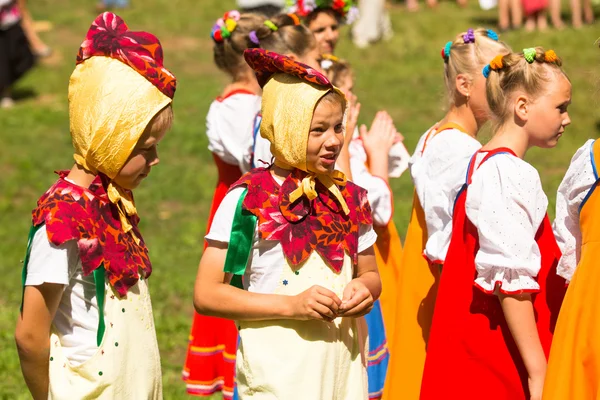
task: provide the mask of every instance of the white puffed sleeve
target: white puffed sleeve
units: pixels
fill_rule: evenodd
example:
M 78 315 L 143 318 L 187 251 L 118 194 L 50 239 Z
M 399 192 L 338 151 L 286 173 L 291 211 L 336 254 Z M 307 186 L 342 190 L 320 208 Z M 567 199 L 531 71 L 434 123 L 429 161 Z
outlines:
M 502 293 L 520 293 L 524 291 L 540 291 L 536 278 L 541 267 L 541 252 L 535 240 L 536 234 L 546 214 L 548 201 L 542 189 L 539 174 L 529 163 L 509 154 L 499 154 L 492 157 L 480 166 L 475 172 L 467 192 L 466 205 L 466 213 L 469 220 L 477 227 L 480 247 L 475 258 L 477 274 L 474 284 L 487 293 L 493 293 L 498 285 Z M 480 162 L 487 153 L 481 153 L 475 162 Z
M 562 253 L 562 256 L 557 267 L 557 273 L 568 281 L 572 278 L 580 258 L 581 242 L 581 233 L 579 221 L 579 211 L 584 200 L 597 179 L 594 173 L 591 154 L 594 140 L 588 140 L 575 154 L 567 171 L 558 189 L 556 204 L 556 218 L 553 225 L 553 230 Z
M 373 222 L 374 226 L 385 226 L 391 221 L 393 213 L 393 197 L 391 189 L 385 180 L 370 173 L 367 167 L 367 155 L 361 139 L 356 133 L 355 136 L 349 145 L 350 161 L 350 166 L 354 183 L 367 190 L 367 196 L 372 210 Z
M 252 152 L 255 119 L 260 110 L 262 97 L 250 94 L 240 93 L 213 102 L 209 110 L 206 121 L 207 128 L 206 132 L 209 140 L 208 148 L 226 163 L 238 166 L 242 172 L 247 172 L 250 168 Z
M 452 231 L 452 218 L 455 198 L 464 184 L 469 161 L 473 155 L 481 146 L 477 140 L 467 134 L 456 129 L 450 129 L 431 136 L 425 145 L 424 137 L 420 142 L 421 146 L 425 146 L 425 150 L 414 156 L 411 165 L 411 174 L 417 195 L 424 212 L 428 238 L 424 250 L 424 254 L 431 262 L 444 263 L 450 243 Z

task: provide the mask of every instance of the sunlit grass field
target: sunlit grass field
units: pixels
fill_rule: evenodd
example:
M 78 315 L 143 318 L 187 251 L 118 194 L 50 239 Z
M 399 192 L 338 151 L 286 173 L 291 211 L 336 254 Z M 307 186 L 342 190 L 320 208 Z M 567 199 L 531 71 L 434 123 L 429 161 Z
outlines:
M 161 38 L 165 53 L 165 63 L 178 77 L 178 88 L 174 105 L 176 117 L 174 127 L 160 146 L 161 163 L 136 193 L 137 207 L 142 218 L 141 228 L 150 249 L 154 270 L 150 283 L 163 368 L 165 399 L 185 398 L 184 386 L 180 378 L 192 316 L 192 292 L 197 264 L 202 252 L 202 240 L 216 178 L 216 171 L 207 148 L 205 117 L 210 103 L 220 92 L 227 79 L 212 63 L 212 44 L 209 34 L 213 21 L 234 4 L 234 0 L 132 0 L 132 8 L 119 12 L 133 30 L 149 30 Z M 30 6 L 35 18 L 52 21 L 54 29 L 42 35 L 55 52 L 16 86 L 19 102 L 13 110 L 0 110 L 0 366 L 0 399 L 25 399 L 29 397 L 21 375 L 13 335 L 21 294 L 21 271 L 32 207 L 38 198 L 56 178 L 52 171 L 70 168 L 73 163 L 68 121 L 67 86 L 78 48 L 96 14 L 93 0 L 30 0 Z M 483 12 L 474 2 L 468 9 L 458 9 L 453 2 L 443 2 L 437 10 L 408 14 L 398 3 L 390 7 L 395 33 L 393 40 L 362 50 L 354 49 L 344 29 L 338 54 L 353 63 L 357 79 L 355 90 L 362 105 L 361 122 L 369 123 L 378 109 L 386 109 L 392 115 L 410 150 L 416 145 L 419 136 L 444 114 L 443 65 L 439 54 L 442 46 L 458 32 L 477 26 L 495 27 L 497 11 Z M 573 84 L 573 103 L 569 109 L 572 122 L 555 150 L 531 150 L 526 159 L 539 169 L 551 205 L 549 211 L 552 217 L 556 189 L 575 150 L 598 132 L 598 86 L 600 51 L 594 44 L 600 33 L 594 25 L 576 31 L 570 30 L 536 33 L 510 32 L 500 37 L 516 49 L 541 45 L 557 51 Z M 401 232 L 405 231 L 409 217 L 412 194 L 410 177 L 406 174 L 392 183 L 395 195 L 395 220 Z

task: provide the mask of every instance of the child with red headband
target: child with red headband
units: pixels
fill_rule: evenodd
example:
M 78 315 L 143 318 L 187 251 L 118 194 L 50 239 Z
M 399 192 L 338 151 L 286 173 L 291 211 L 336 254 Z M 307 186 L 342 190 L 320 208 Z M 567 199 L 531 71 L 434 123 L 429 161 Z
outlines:
M 163 65 L 163 52 L 159 40 L 151 33 L 130 31 L 122 19 L 111 13 L 104 13 L 95 20 L 78 52 L 76 67 L 69 82 L 69 116 L 75 163 L 71 170 L 60 172 L 58 181 L 40 198 L 32 216 L 32 224 L 23 271 L 23 302 L 15 333 L 23 375 L 34 399 L 78 399 L 91 398 L 162 399 L 161 366 L 147 281 L 152 271 L 147 248 L 138 226 L 139 220 L 132 193 L 158 163 L 157 146 L 172 124 L 171 106 L 176 84 L 175 78 Z
M 366 359 L 366 327 L 361 316 L 370 311 L 381 290 L 373 249 L 376 236 L 371 225 L 371 214 L 365 191 L 345 179 L 345 175 L 334 168 L 344 141 L 344 115 L 346 104 L 344 95 L 316 70 L 280 55 L 259 49 L 246 50 L 246 60 L 257 72 L 258 79 L 263 88 L 261 135 L 271 142 L 275 163 L 269 168 L 255 168 L 234 185 L 221 204 L 207 238 L 209 245 L 200 262 L 194 296 L 195 307 L 199 312 L 239 320 L 240 344 L 237 355 L 237 382 L 240 398 L 294 398 L 346 400 L 367 398 Z
M 218 176 L 206 230 L 210 229 L 214 215 L 231 184 L 238 180 L 250 167 L 254 125 L 256 116 L 260 109 L 260 97 L 261 91 L 253 72 L 243 60 L 243 51 L 249 47 L 256 47 L 249 34 L 263 25 L 266 17 L 248 13 L 240 14 L 236 9 L 226 13 L 216 22 L 211 32 L 215 65 L 230 77 L 231 81 L 210 106 L 206 119 L 206 134 L 208 138 L 208 147 L 217 168 Z M 183 374 L 187 392 L 192 395 L 207 396 L 220 391 L 226 399 L 232 398 L 234 389 L 234 375 L 235 355 L 237 344 L 237 330 L 233 321 L 212 317 L 204 316 L 194 313 Z

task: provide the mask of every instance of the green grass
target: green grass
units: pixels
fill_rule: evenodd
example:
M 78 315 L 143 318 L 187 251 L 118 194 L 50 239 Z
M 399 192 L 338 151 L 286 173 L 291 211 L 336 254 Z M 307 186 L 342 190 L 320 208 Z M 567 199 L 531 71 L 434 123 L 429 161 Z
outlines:
M 161 145 L 161 164 L 136 193 L 137 206 L 142 219 L 142 230 L 150 248 L 154 269 L 151 285 L 159 344 L 162 355 L 165 395 L 167 399 L 185 398 L 185 392 L 180 377 L 191 322 L 193 281 L 202 249 L 202 240 L 215 181 L 215 170 L 207 148 L 204 119 L 210 103 L 219 93 L 227 79 L 213 66 L 209 31 L 214 19 L 233 4 L 233 0 L 133 0 L 133 8 L 120 13 L 134 30 L 151 30 L 161 39 L 165 50 L 165 64 L 178 76 L 178 89 L 174 105 L 176 116 L 174 128 Z M 19 83 L 17 89 L 21 94 L 34 93 L 9 111 L 0 110 L 0 217 L 0 350 L 0 399 L 29 398 L 21 374 L 13 339 L 13 333 L 21 295 L 20 276 L 31 212 L 37 199 L 56 178 L 52 171 L 72 166 L 66 92 L 77 49 L 95 15 L 93 1 L 59 0 L 39 0 L 30 4 L 35 18 L 52 20 L 55 29 L 42 35 L 56 53 Z M 445 2 L 435 11 L 406 14 L 399 6 L 392 9 L 395 38 L 365 50 L 355 50 L 345 35 L 337 53 L 352 62 L 356 70 L 356 91 L 362 104 L 362 122 L 369 122 L 378 109 L 388 109 L 406 138 L 407 148 L 413 149 L 421 133 L 443 115 L 444 96 L 440 50 L 444 43 L 465 28 L 495 24 L 495 12 L 482 12 L 473 4 L 466 10 L 458 10 L 452 2 Z M 562 58 L 573 85 L 572 124 L 555 150 L 531 150 L 527 158 L 539 170 L 553 210 L 555 191 L 575 150 L 587 139 L 597 135 L 597 78 L 599 50 L 594 46 L 598 31 L 588 26 L 580 30 L 551 31 L 544 34 L 513 32 L 501 36 L 515 49 L 537 45 L 554 48 Z M 405 231 L 409 217 L 412 194 L 410 177 L 406 174 L 392 183 L 396 205 L 395 219 L 401 232 Z

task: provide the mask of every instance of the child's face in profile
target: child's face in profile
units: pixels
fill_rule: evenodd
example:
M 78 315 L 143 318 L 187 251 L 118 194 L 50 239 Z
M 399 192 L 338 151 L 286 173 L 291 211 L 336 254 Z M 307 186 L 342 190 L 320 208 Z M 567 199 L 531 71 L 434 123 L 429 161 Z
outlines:
M 337 96 L 325 95 L 329 97 L 321 99 L 315 108 L 311 123 L 307 148 L 307 169 L 312 172 L 320 174 L 328 174 L 334 171 L 337 158 L 342 148 L 344 142 L 343 125 L 343 111 L 342 106 Z
M 132 152 L 129 158 L 114 180 L 118 185 L 126 189 L 135 189 L 150 172 L 151 168 L 159 163 L 157 148 L 158 144 L 163 138 L 167 131 L 166 129 L 158 130 L 154 130 L 149 126 L 139 140 L 136 146 Z
M 541 96 L 532 103 L 529 107 L 526 128 L 530 135 L 529 145 L 544 148 L 551 148 L 555 146 L 567 127 L 571 122 L 567 109 L 571 101 L 571 84 L 564 74 L 556 74 L 553 79 L 548 88 L 546 94 Z

